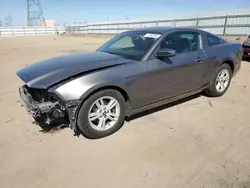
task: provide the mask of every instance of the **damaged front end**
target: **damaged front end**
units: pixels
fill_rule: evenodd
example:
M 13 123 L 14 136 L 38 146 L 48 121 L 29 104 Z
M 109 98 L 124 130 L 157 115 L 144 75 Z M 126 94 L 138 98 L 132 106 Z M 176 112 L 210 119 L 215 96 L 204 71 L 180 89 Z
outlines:
M 25 85 L 19 88 L 20 98 L 23 105 L 29 114 L 31 114 L 34 119 L 35 119 L 37 123 L 42 129 L 46 130 L 50 129 L 53 123 L 54 122 L 59 123 L 59 121 L 65 122 L 69 122 L 68 114 L 63 101 L 59 100 L 61 99 L 53 93 L 48 93 L 47 90 L 31 88 Z

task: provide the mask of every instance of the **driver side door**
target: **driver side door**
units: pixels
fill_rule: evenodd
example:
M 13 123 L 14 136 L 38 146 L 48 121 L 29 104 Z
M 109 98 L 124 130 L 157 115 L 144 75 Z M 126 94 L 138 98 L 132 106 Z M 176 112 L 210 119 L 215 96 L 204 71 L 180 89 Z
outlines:
M 202 48 L 201 37 L 199 33 L 193 32 L 174 32 L 166 37 L 159 46 L 158 50 L 166 48 L 176 50 L 176 55 L 172 57 L 167 57 L 159 58 L 156 56 L 151 58 L 148 62 L 148 88 L 149 90 L 147 98 L 148 98 L 148 103 L 152 103 L 168 98 L 179 95 L 198 88 L 202 86 L 204 82 L 206 73 L 209 66 L 209 64 L 206 60 L 206 56 Z

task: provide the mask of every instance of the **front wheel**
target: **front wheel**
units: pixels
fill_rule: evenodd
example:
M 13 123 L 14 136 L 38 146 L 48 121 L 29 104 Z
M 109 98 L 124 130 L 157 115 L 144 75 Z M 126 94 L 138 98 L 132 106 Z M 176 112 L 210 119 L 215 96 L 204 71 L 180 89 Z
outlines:
M 229 87 L 231 82 L 232 72 L 231 67 L 227 64 L 222 64 L 216 71 L 211 81 L 210 82 L 209 87 L 205 90 L 206 94 L 212 97 L 217 97 L 221 96 L 227 91 Z
M 103 90 L 93 94 L 84 102 L 80 109 L 77 120 L 77 124 L 79 128 L 83 133 L 86 136 L 90 138 L 101 138 L 112 134 L 115 132 L 123 125 L 125 116 L 125 103 L 124 98 L 118 90 L 108 89 L 107 90 Z

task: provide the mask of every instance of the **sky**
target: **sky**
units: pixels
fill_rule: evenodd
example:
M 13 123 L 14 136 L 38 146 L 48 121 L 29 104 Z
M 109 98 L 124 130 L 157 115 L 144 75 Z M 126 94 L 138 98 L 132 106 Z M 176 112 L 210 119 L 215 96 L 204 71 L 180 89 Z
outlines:
M 228 10 L 250 8 L 249 0 L 40 0 L 40 1 L 44 14 L 46 20 L 55 20 L 56 23 L 63 24 L 63 23 L 84 22 L 106 21 L 130 19 L 167 19 L 173 15 L 184 15 L 224 10 Z M 13 25 L 26 25 L 26 13 L 27 9 L 26 0 L 0 0 L 0 20 L 4 20 L 5 16 L 11 15 Z

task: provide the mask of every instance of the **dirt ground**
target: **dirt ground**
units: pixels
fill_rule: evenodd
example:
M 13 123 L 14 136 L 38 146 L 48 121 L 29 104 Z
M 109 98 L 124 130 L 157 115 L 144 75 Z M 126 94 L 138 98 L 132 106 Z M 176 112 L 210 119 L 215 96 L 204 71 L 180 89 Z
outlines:
M 233 80 L 230 89 L 222 98 L 208 98 L 204 96 L 197 96 L 190 100 L 181 101 L 175 105 L 168 105 L 137 116 L 132 120 L 124 124 L 123 128 L 113 135 L 103 139 L 89 140 L 83 137 L 73 136 L 73 132 L 69 128 L 61 129 L 47 133 L 39 132 L 40 128 L 33 124 L 31 118 L 19 104 L 18 87 L 23 84 L 15 74 L 18 69 L 39 60 L 63 54 L 75 52 L 81 50 L 92 50 L 108 39 L 104 37 L 65 37 L 42 36 L 38 37 L 24 37 L 0 38 L 0 188 L 66 188 L 70 187 L 113 188 L 204 188 L 250 188 L 250 99 L 250 62 L 243 62 L 241 71 Z

